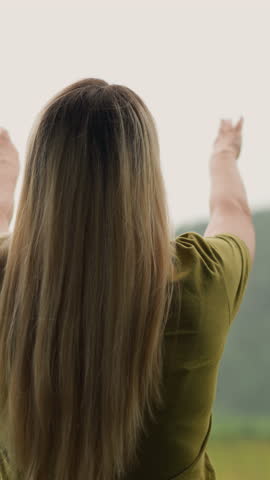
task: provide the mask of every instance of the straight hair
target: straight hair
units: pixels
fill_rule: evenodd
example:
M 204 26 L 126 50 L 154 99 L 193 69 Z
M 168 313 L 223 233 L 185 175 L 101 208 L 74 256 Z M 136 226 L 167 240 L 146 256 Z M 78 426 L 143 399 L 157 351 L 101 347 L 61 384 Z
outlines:
M 128 87 L 88 77 L 67 86 L 52 98 L 39 113 L 28 137 L 24 175 L 13 232 L 4 238 L 0 251 L 0 264 L 2 285 L 0 303 L 0 410 L 2 434 L 16 477 L 25 480 L 114 480 L 122 477 L 133 463 L 138 461 L 136 448 L 141 434 L 145 431 L 145 416 L 155 419 L 155 409 L 162 407 L 163 336 L 175 287 L 181 277 L 181 271 L 172 234 L 160 164 L 160 151 L 155 121 L 142 99 Z

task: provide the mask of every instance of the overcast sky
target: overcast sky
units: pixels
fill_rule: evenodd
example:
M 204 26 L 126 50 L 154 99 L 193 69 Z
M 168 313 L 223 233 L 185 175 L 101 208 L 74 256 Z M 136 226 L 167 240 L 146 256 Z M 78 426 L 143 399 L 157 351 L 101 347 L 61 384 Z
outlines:
M 270 2 L 230 0 L 164 1 L 101 1 L 97 2 L 85 1 L 50 1 L 44 3 L 25 1 L 23 7 L 9 1 L 7 6 L 1 1 L 0 56 L 0 126 L 7 128 L 20 153 L 21 162 L 24 161 L 26 139 L 37 112 L 51 96 L 68 84 L 84 77 L 98 77 L 112 83 L 127 85 L 141 96 L 155 117 L 160 141 L 162 166 L 173 225 L 207 216 L 209 191 L 208 160 L 221 116 L 236 121 L 242 114 L 245 120 L 243 148 L 239 163 L 244 179 L 252 209 L 270 206 L 269 167 L 270 157 Z

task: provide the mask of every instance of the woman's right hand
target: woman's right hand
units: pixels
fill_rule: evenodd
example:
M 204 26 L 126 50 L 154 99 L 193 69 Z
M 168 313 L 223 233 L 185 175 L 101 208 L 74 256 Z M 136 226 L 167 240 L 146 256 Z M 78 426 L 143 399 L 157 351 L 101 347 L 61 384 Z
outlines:
M 233 127 L 231 120 L 221 120 L 221 121 L 218 133 L 213 145 L 213 156 L 223 153 L 232 156 L 236 159 L 239 157 L 241 149 L 242 143 L 242 135 L 243 117 L 241 117 L 237 124 Z

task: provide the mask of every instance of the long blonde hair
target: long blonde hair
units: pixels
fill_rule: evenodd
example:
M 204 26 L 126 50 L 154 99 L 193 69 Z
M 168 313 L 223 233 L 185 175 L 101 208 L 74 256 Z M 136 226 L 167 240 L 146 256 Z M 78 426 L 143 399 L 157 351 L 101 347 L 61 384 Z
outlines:
M 68 86 L 54 96 L 40 112 L 32 128 L 27 145 L 25 169 L 14 229 L 1 251 L 1 275 L 3 279 L 0 306 L 0 411 L 9 455 L 16 471 L 25 480 L 87 480 L 108 480 L 120 478 L 137 459 L 136 448 L 140 434 L 144 431 L 145 413 L 154 419 L 154 409 L 162 404 L 162 339 L 168 316 L 174 286 L 180 277 L 167 207 L 165 190 L 160 166 L 159 143 L 154 119 L 141 98 L 126 86 L 111 84 L 99 79 L 87 78 Z

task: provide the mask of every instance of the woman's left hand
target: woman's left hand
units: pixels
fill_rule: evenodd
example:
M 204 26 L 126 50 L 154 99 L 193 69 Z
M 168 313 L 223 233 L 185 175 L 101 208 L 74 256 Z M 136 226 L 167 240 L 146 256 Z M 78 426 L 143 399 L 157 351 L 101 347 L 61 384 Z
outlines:
M 236 161 L 239 156 L 241 151 L 242 141 L 242 137 L 243 117 L 241 117 L 237 124 L 234 127 L 231 120 L 221 120 L 220 126 L 217 137 L 214 143 L 213 150 L 213 156 L 224 153 L 232 156 Z
M 5 218 L 9 223 L 11 219 L 13 214 L 14 198 L 14 193 L 19 173 L 20 166 L 19 161 L 19 154 L 15 146 L 11 140 L 8 131 L 5 129 L 0 127 L 0 218 Z

